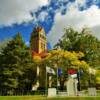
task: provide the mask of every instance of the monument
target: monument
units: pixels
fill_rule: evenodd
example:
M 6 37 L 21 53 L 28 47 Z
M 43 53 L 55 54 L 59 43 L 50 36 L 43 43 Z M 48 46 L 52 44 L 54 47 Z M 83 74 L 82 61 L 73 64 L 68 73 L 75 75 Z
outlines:
M 57 96 L 57 93 L 56 88 L 48 88 L 48 97 L 53 97 Z
M 88 95 L 91 96 L 96 96 L 97 95 L 96 90 L 96 88 L 95 87 L 91 87 L 89 88 L 88 89 Z
M 71 78 L 70 77 L 66 83 L 67 91 L 67 95 L 69 96 L 73 96 L 77 95 L 78 91 L 77 90 L 77 83 L 78 83 L 77 79 Z

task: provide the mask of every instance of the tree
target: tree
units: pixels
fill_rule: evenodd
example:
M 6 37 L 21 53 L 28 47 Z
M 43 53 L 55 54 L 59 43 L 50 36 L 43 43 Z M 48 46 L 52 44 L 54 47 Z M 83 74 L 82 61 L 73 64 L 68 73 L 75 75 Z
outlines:
M 2 50 L 7 44 L 11 39 L 5 39 L 7 40 L 0 41 L 0 53 Z
M 60 46 L 61 49 L 65 50 L 78 52 L 80 51 L 84 53 L 86 55 L 81 59 L 84 59 L 88 64 L 89 62 L 90 66 L 94 67 L 98 67 L 100 64 L 100 60 L 99 62 L 100 56 L 100 42 L 96 37 L 92 35 L 88 28 L 82 28 L 84 29 L 80 32 L 76 31 L 72 28 L 70 27 L 71 28 L 67 28 L 66 27 L 65 32 L 63 36 L 55 46 Z
M 60 46 L 61 49 L 71 51 L 75 51 L 76 47 L 75 46 L 77 41 L 81 34 L 80 34 L 72 28 L 70 27 L 66 29 L 65 28 L 65 33 L 64 34 L 57 44 L 56 43 L 55 47 Z
M 29 50 L 25 44 L 25 42 L 23 41 L 21 36 L 19 32 L 12 40 L 8 42 L 7 46 L 4 48 L 3 49 L 0 55 L 0 90 L 5 92 L 3 92 L 5 95 L 10 94 L 10 95 L 15 93 L 17 91 L 18 94 L 19 92 L 17 90 L 21 90 L 25 91 L 26 90 L 30 90 L 33 82 L 34 81 L 35 73 L 34 68 L 34 64 Z
M 84 55 L 82 52 L 75 53 L 77 52 L 72 52 L 65 50 L 67 51 L 61 50 L 53 50 L 49 51 L 49 52 L 46 57 L 46 58 L 43 59 L 46 64 L 45 65 L 49 66 L 54 69 L 57 74 L 57 69 L 60 68 L 66 72 L 65 74 L 63 71 L 64 76 L 63 74 L 59 79 L 61 83 L 62 81 L 61 85 L 62 83 L 62 87 L 64 87 L 64 82 L 68 76 L 66 76 L 67 73 L 69 69 L 73 69 L 77 71 L 77 73 L 80 69 L 81 70 L 83 71 L 85 76 L 87 75 L 87 73 L 89 66 L 85 61 L 81 60 L 80 59 L 85 56 Z M 89 81 L 87 79 L 89 78 L 85 78 L 86 82 Z M 56 84 L 55 87 L 56 85 L 57 87 L 56 79 L 54 84 Z

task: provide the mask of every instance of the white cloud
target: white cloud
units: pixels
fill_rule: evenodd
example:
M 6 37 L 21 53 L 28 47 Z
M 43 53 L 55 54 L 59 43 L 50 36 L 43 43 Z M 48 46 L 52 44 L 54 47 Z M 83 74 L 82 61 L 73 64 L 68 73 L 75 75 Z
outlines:
M 98 26 L 94 26 L 92 29 L 94 37 L 95 36 L 100 39 L 100 25 L 96 25 Z
M 62 34 L 63 36 L 64 29 L 65 27 L 70 26 L 74 27 L 74 28 L 79 30 L 80 29 L 85 26 L 91 27 L 91 28 L 95 27 L 100 26 L 100 9 L 96 6 L 94 5 L 92 6 L 88 9 L 83 11 L 79 11 L 76 6 L 73 6 L 73 4 L 71 8 L 71 5 L 69 10 L 70 11 L 67 11 L 66 15 L 62 15 L 59 13 L 56 14 L 55 19 L 54 25 L 51 30 L 49 34 L 48 35 L 48 39 L 51 43 L 53 46 L 56 42 L 57 44 L 58 39 L 61 38 Z
M 30 14 L 31 11 L 35 10 L 39 7 L 43 5 L 44 5 L 48 4 L 48 0 L 0 0 L 0 23 L 1 27 L 3 24 L 4 26 L 11 25 L 15 23 L 21 24 L 19 23 L 26 22 L 32 20 L 32 16 Z
M 87 0 L 76 0 L 76 3 L 80 5 L 84 5 L 86 1 Z
M 44 11 L 40 13 L 38 17 L 38 20 L 42 21 L 46 21 L 45 20 L 48 15 L 49 14 L 45 11 Z

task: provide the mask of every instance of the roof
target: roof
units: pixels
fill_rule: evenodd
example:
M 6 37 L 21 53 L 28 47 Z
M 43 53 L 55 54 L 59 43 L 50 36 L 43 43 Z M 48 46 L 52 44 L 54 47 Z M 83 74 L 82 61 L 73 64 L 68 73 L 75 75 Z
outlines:
M 32 56 L 40 56 L 42 58 L 46 57 L 48 52 L 46 51 L 39 53 L 37 53 L 33 51 L 32 54 Z

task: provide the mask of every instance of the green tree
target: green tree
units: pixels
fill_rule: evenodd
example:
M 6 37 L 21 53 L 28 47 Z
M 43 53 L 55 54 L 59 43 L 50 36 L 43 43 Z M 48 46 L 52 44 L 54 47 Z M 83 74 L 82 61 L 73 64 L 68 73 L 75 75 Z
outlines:
M 86 55 L 81 59 L 84 59 L 88 64 L 89 62 L 90 66 L 94 67 L 98 67 L 100 64 L 100 60 L 99 62 L 100 56 L 100 42 L 96 37 L 92 35 L 90 30 L 87 28 L 83 28 L 81 32 L 75 31 L 73 28 L 69 27 L 71 28 L 67 28 L 66 27 L 65 32 L 63 36 L 55 46 L 60 46 L 61 49 L 65 50 L 78 52 L 80 51 L 84 53 Z
M 2 50 L 7 44 L 11 39 L 6 39 L 2 41 L 0 41 L 0 53 Z
M 12 40 L 8 42 L 7 46 L 4 48 L 3 49 L 0 55 L 0 90 L 1 90 L 5 91 L 3 92 L 6 96 L 6 94 L 11 94 L 9 95 L 16 93 L 14 92 L 18 90 L 22 90 L 24 91 L 28 89 L 29 91 L 31 88 L 32 84 L 34 80 L 35 74 L 34 68 L 34 64 L 32 60 L 31 54 L 30 54 L 29 50 L 25 44 L 25 42 L 23 41 L 21 36 L 19 32 Z

